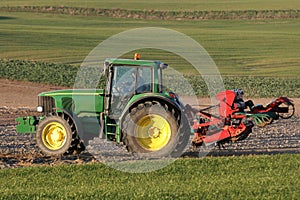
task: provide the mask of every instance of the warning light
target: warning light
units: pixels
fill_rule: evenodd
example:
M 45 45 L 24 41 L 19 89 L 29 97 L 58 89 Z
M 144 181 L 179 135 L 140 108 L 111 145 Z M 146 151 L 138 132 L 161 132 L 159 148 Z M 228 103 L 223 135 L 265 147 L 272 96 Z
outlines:
M 139 53 L 135 53 L 134 58 L 135 60 L 139 60 L 140 58 L 140 54 Z
M 169 96 L 173 99 L 177 98 L 176 97 L 175 93 L 171 92 L 169 92 Z

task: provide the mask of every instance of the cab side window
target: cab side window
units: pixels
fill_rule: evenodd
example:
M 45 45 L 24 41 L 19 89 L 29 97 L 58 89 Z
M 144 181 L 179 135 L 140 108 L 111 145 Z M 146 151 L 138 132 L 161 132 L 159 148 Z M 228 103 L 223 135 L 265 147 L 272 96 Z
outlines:
M 137 93 L 149 92 L 153 91 L 151 90 L 152 76 L 152 71 L 150 67 L 139 67 L 137 71 Z

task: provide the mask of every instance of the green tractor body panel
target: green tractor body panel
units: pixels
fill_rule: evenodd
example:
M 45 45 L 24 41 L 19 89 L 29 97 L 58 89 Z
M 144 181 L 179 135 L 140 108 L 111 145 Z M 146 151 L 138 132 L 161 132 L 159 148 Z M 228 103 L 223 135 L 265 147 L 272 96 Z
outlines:
M 78 120 L 77 123 L 79 123 L 83 132 L 87 134 L 93 134 L 96 136 L 99 134 L 100 128 L 99 122 L 100 114 L 104 112 L 104 89 L 70 89 L 68 90 L 61 90 L 46 92 L 42 93 L 38 95 L 39 99 L 39 106 L 41 106 L 45 113 L 50 113 L 55 111 L 58 112 L 67 112 L 74 117 L 75 115 Z M 47 108 L 46 104 L 50 104 L 49 108 Z M 50 108 L 55 108 L 55 110 L 51 110 Z M 48 103 L 44 103 L 48 101 Z
M 58 108 L 65 109 L 71 111 L 75 114 L 78 115 L 82 113 L 92 113 L 97 112 L 95 113 L 103 112 L 104 94 L 104 90 L 100 89 L 76 89 L 72 90 L 62 90 L 46 92 L 42 93 L 37 96 L 42 97 L 52 97 L 54 100 L 55 104 L 55 108 L 60 109 Z
M 38 106 L 43 114 L 46 115 L 53 112 L 62 112 L 62 111 L 71 113 L 72 115 L 76 115 L 80 121 L 82 128 L 86 132 L 92 132 L 99 133 L 99 119 L 100 115 L 98 115 L 104 111 L 104 90 L 100 89 L 71 89 L 67 90 L 61 90 L 46 92 L 42 93 L 38 95 Z M 26 117 L 22 117 L 15 119 L 18 123 L 17 127 L 17 132 L 22 133 L 35 133 L 38 122 L 44 118 L 38 118 L 34 116 L 28 116 Z

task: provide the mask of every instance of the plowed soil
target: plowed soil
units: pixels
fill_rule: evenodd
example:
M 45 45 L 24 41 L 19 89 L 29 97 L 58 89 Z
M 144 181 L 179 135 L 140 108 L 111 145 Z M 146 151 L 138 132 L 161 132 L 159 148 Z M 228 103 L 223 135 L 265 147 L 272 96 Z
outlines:
M 11 168 L 32 165 L 49 165 L 65 163 L 75 163 L 96 162 L 100 161 L 95 159 L 87 151 L 80 155 L 70 156 L 65 156 L 57 158 L 43 156 L 35 145 L 34 135 L 26 134 L 17 134 L 15 128 L 16 124 L 15 119 L 17 117 L 31 115 L 35 115 L 35 109 L 37 105 L 37 95 L 42 92 L 53 90 L 64 89 L 66 88 L 42 84 L 19 81 L 3 80 L 0 79 L 0 165 L 0 169 L 5 168 Z M 261 128 L 255 127 L 250 135 L 246 140 L 225 146 L 225 150 L 216 148 L 211 150 L 209 155 L 225 156 L 236 155 L 261 154 L 294 153 L 300 153 L 300 114 L 299 110 L 300 102 L 300 98 L 293 98 L 296 109 L 296 116 L 287 120 L 280 120 L 265 128 Z M 265 105 L 273 99 L 267 98 L 265 99 L 253 99 L 253 102 Z M 188 148 L 184 156 L 199 156 L 199 152 Z M 211 101 L 207 98 L 203 98 L 198 101 L 203 107 L 208 106 Z M 189 97 L 183 97 L 185 103 L 189 103 Z

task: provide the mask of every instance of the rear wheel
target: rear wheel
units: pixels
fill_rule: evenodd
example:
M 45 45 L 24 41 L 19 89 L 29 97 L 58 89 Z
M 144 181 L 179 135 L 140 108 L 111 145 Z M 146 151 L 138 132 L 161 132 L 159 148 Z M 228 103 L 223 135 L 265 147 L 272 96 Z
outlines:
M 75 150 L 79 151 L 83 150 L 83 146 L 78 137 L 75 125 L 72 119 L 67 115 L 63 113 L 53 113 L 53 114 L 44 118 L 39 124 L 37 128 L 36 135 L 36 139 L 37 145 L 41 151 L 45 154 L 50 156 L 55 155 L 72 154 Z
M 136 153 L 143 157 L 157 157 L 180 156 L 183 150 L 187 144 L 189 139 L 189 134 L 184 133 L 182 124 L 183 122 L 187 124 L 187 120 L 181 120 L 180 113 L 173 108 L 161 103 L 157 102 L 147 102 L 136 105 L 138 106 L 131 109 L 127 116 L 126 116 L 122 126 L 123 140 L 128 150 Z

